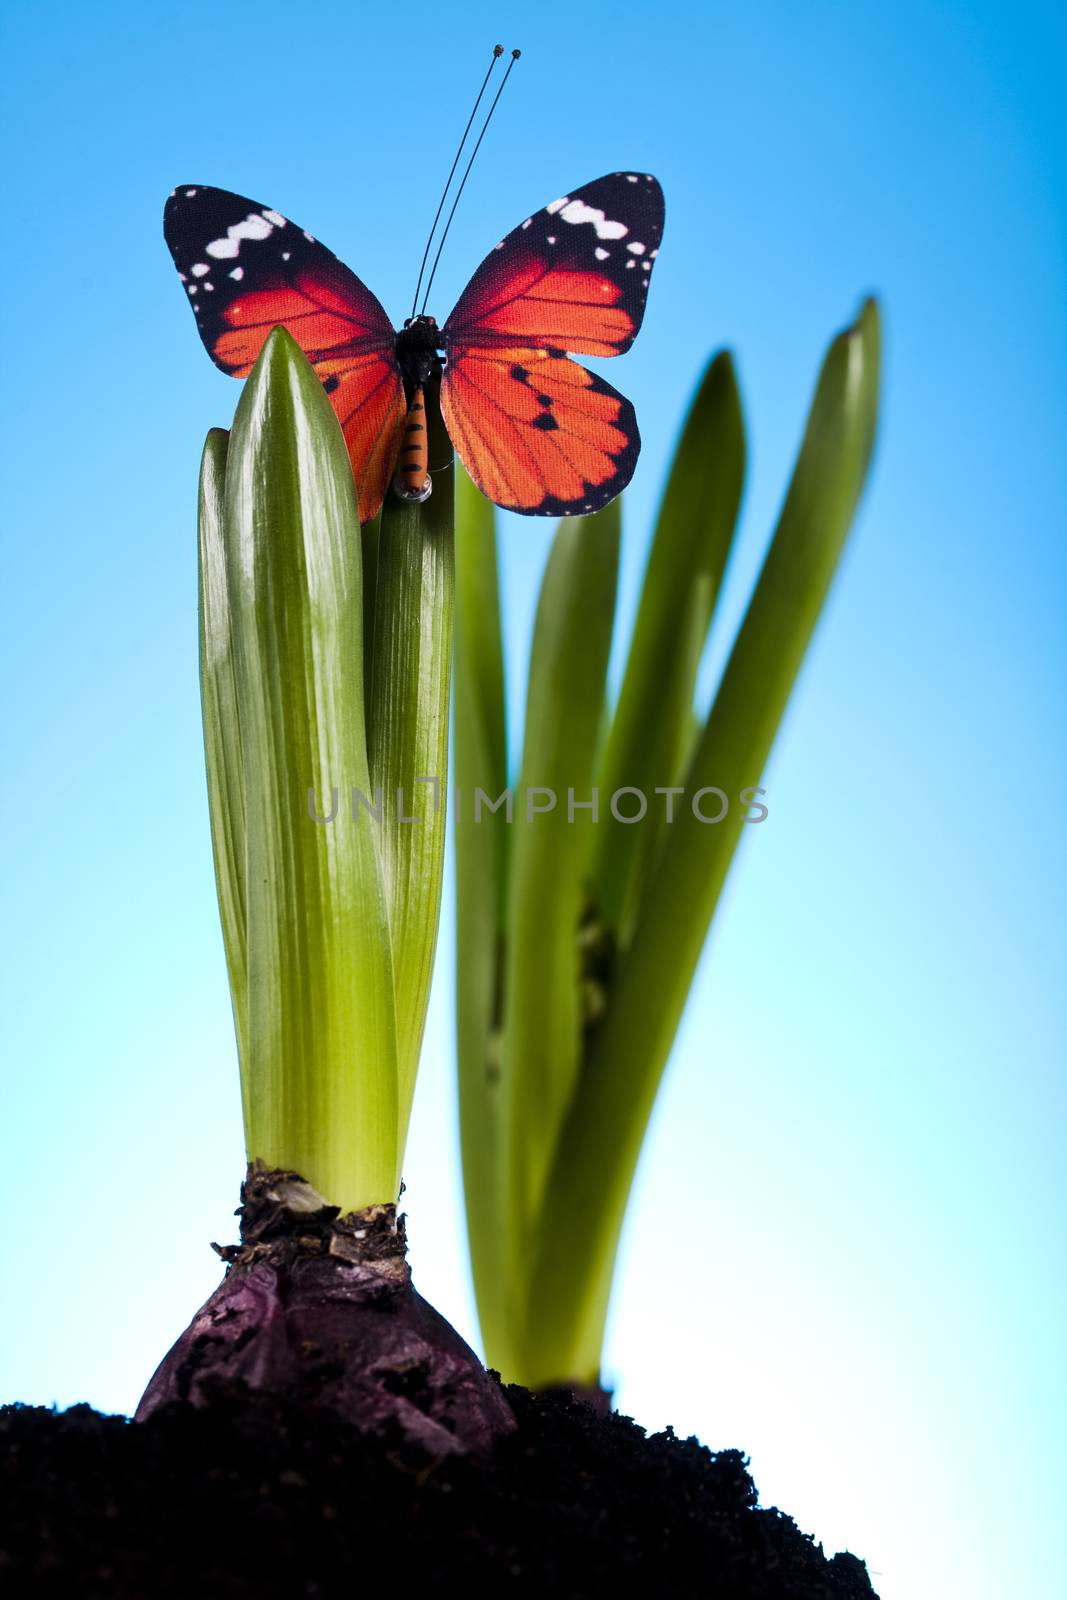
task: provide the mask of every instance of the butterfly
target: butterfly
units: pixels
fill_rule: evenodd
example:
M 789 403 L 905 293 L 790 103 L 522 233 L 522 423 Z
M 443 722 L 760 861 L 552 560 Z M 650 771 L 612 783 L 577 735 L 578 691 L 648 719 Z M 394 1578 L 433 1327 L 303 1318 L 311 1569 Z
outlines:
M 426 383 L 439 375 L 441 412 L 453 447 L 484 496 L 504 509 L 528 515 L 566 516 L 599 510 L 630 482 L 641 445 L 632 403 L 570 356 L 612 357 L 628 350 L 640 326 L 665 218 L 662 190 L 652 175 L 617 171 L 569 192 L 525 220 L 492 249 L 473 276 L 444 325 L 422 314 L 395 331 L 381 303 L 351 270 L 313 236 L 272 209 L 225 190 L 193 184 L 177 187 L 166 202 L 163 230 L 206 348 L 215 365 L 237 378 L 247 377 L 272 327 L 282 324 L 306 353 L 334 405 L 349 450 L 363 522 L 375 517 L 391 484 L 428 465 L 411 439 L 424 431 L 411 414 Z M 398 465 L 402 448 L 417 464 Z M 405 498 L 422 498 L 419 482 Z

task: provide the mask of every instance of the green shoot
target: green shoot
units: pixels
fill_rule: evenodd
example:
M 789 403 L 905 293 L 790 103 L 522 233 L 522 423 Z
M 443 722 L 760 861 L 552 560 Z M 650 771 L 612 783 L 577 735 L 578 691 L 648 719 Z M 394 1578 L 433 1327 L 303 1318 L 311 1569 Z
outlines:
M 531 656 L 521 776 L 515 798 L 510 857 L 507 943 L 504 958 L 503 1100 L 504 1233 L 510 1264 L 508 1287 L 525 1294 L 520 1264 L 531 1259 L 537 1218 L 561 1120 L 573 1096 L 581 1059 L 583 1017 L 576 932 L 583 912 L 584 872 L 596 824 L 591 793 L 614 614 L 620 533 L 620 508 L 617 500 L 599 514 L 561 521 L 550 555 L 537 612 Z
M 233 626 L 227 580 L 224 529 L 225 474 L 229 435 L 222 429 L 209 432 L 202 456 L 199 499 L 199 599 L 200 677 L 211 831 L 216 883 L 241 1070 L 243 1106 L 246 1122 L 250 1112 L 246 1066 L 248 1054 L 247 885 L 244 779 L 237 699 Z
M 692 706 L 696 674 L 732 541 L 741 492 L 745 450 L 740 405 L 729 357 L 713 362 L 695 401 L 664 498 L 617 711 L 608 724 L 599 765 L 601 820 L 586 831 L 559 826 L 559 800 L 589 784 L 604 711 L 603 675 L 613 608 L 614 550 L 595 520 L 561 529 L 542 591 L 531 671 L 523 781 L 556 790 L 558 810 L 526 823 L 520 794 L 510 838 L 481 839 L 467 818 L 457 830 L 459 1014 L 464 1153 L 474 1269 L 488 1357 L 510 1379 L 532 1385 L 596 1385 L 620 1228 L 648 1119 L 708 930 L 744 825 L 743 792 L 758 787 L 859 503 L 873 447 L 878 403 L 879 321 L 871 302 L 826 354 L 792 481 L 766 560 L 707 720 L 701 727 Z M 491 524 L 467 505 L 460 547 L 457 689 L 457 771 L 461 793 L 483 775 L 499 784 L 504 740 L 495 563 L 480 589 L 474 568 L 492 552 Z M 672 822 L 615 823 L 608 811 L 615 790 L 629 787 L 646 797 L 671 785 L 684 789 Z M 732 798 L 726 819 L 711 827 L 692 810 L 697 791 L 715 788 Z M 586 1004 L 593 964 L 595 1005 Z
M 651 798 L 656 787 L 677 784 L 684 769 L 690 740 L 697 669 L 716 605 L 738 514 L 744 477 L 745 445 L 741 404 L 731 355 L 723 351 L 710 362 L 692 404 L 676 451 L 653 540 L 626 672 L 599 773 L 600 790 L 607 797 L 628 786 Z M 592 873 L 597 908 L 604 921 L 624 939 L 630 927 L 656 835 L 655 827 L 619 823 L 608 808 L 596 833 Z
M 505 691 L 493 510 L 460 467 L 457 471 L 456 571 L 457 579 L 454 706 L 456 897 L 457 945 L 463 956 L 457 964 L 457 1020 L 460 1128 L 469 1241 L 480 1322 L 488 1345 L 508 1367 L 503 1260 L 503 1131 L 499 1073 L 500 985 L 505 930 L 509 832 L 505 813 L 483 806 L 477 823 L 473 817 L 478 792 L 494 803 L 507 787 Z
M 380 841 L 395 972 L 399 1112 L 397 1161 L 401 1162 L 410 1116 L 436 947 L 444 859 L 450 681 L 454 606 L 454 479 L 451 447 L 440 417 L 435 384 L 429 384 L 425 396 L 433 493 L 424 503 L 404 503 L 390 493 L 382 510 L 378 552 L 368 739 L 373 804 L 381 806 Z
M 431 391 L 427 397 L 435 492 L 425 504 L 409 506 L 390 495 L 379 522 L 360 528 L 349 457 L 337 418 L 315 373 L 292 338 L 279 327 L 269 336 L 243 392 L 231 435 L 214 430 L 205 446 L 200 489 L 200 656 L 208 787 L 216 876 L 237 1035 L 248 1158 L 297 1172 L 344 1212 L 396 1199 L 429 991 L 443 875 L 453 577 L 453 489 L 450 451 Z
M 353 825 L 347 810 L 351 788 L 369 791 L 363 700 L 361 543 L 354 488 L 345 444 L 327 396 L 295 342 L 279 328 L 270 335 L 241 396 L 226 457 L 221 539 L 225 556 L 225 598 L 221 593 L 217 475 L 222 449 L 209 443 L 201 530 L 204 635 L 224 637 L 219 619 L 229 617 L 229 638 L 223 658 L 233 683 L 226 699 L 217 655 L 205 650 L 204 704 L 209 787 L 230 820 L 225 827 L 240 882 L 240 817 L 245 817 L 246 974 L 240 972 L 239 937 L 227 931 L 238 1034 L 248 985 L 241 1068 L 248 1158 L 296 1171 L 345 1211 L 396 1198 L 397 1187 L 397 1074 L 392 959 L 378 840 L 371 825 Z

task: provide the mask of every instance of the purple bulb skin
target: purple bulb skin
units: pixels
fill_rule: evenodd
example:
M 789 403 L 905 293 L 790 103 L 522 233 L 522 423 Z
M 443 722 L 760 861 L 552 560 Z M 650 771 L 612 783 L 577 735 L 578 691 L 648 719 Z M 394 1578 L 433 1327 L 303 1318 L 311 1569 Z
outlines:
M 450 1324 L 415 1291 L 407 1261 L 404 1227 L 393 1206 L 378 1206 L 342 1218 L 297 1176 L 252 1165 L 242 1188 L 241 1245 L 216 1248 L 229 1265 L 225 1278 L 161 1362 L 139 1403 L 134 1419 L 141 1422 L 167 1403 L 209 1406 L 214 1398 L 244 1388 L 335 1412 L 363 1431 L 380 1435 L 405 1454 L 433 1459 L 456 1453 L 487 1454 L 498 1437 L 513 1430 L 515 1422 L 499 1383 Z

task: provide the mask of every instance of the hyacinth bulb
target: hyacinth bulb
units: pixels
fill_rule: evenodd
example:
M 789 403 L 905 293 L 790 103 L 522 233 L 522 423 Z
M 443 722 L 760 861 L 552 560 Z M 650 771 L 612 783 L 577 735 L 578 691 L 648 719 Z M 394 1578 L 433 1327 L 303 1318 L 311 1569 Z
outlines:
M 383 1435 L 396 1447 L 433 1458 L 457 1452 L 483 1453 L 515 1424 L 499 1384 L 456 1331 L 415 1291 L 407 1261 L 404 1226 L 393 1205 L 379 1205 L 343 1217 L 297 1175 L 256 1166 L 250 1167 L 242 1191 L 240 1245 L 217 1248 L 227 1263 L 227 1275 L 156 1370 L 136 1411 L 140 1421 L 171 1401 L 201 1406 L 243 1389 L 282 1396 L 301 1405 L 329 1409 L 363 1431 Z

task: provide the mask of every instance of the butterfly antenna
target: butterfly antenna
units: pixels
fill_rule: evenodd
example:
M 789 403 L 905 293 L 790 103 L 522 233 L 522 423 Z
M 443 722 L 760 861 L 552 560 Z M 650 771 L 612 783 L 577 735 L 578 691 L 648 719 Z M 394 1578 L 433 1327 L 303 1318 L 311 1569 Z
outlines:
M 473 150 L 454 200 L 442 235 L 438 247 L 427 283 L 422 305 L 422 313 L 425 314 L 431 288 L 447 235 L 459 202 L 479 149 L 502 93 L 512 70 L 521 53 L 519 49 L 514 49 L 506 71 L 494 98 Z
M 504 47 L 498 44 L 494 48 L 492 58 L 461 139 L 433 221 L 420 267 L 419 276 L 413 300 L 411 316 L 414 317 L 421 285 L 434 235 L 454 176 L 464 147 L 477 113 L 480 104 L 497 61 L 504 52 Z

